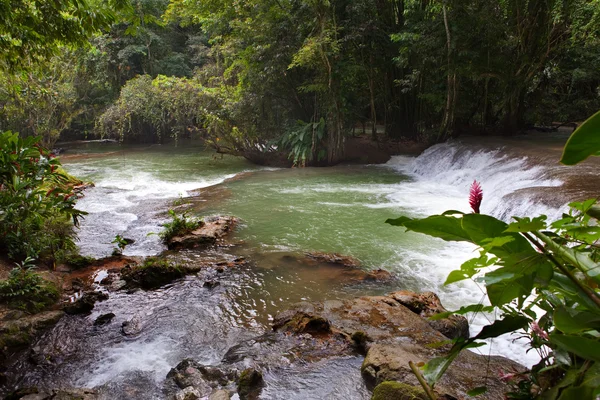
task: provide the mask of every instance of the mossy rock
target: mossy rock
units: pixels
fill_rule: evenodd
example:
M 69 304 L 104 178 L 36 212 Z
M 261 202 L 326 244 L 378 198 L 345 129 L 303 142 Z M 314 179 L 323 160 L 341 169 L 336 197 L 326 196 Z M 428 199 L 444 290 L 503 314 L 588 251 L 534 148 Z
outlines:
M 240 376 L 238 380 L 237 388 L 240 399 L 245 400 L 249 400 L 258 399 L 261 390 L 264 384 L 263 376 L 261 372 L 257 370 L 252 368 L 248 368 L 241 372 Z
M 123 279 L 131 286 L 138 286 L 147 290 L 156 289 L 169 283 L 177 279 L 184 277 L 186 273 L 181 266 L 172 263 L 168 261 L 151 257 L 145 260 L 144 264 L 140 266 L 136 266 L 132 268 L 123 269 L 122 274 Z
M 423 389 L 415 386 L 395 381 L 386 381 L 379 384 L 374 390 L 371 400 L 429 400 Z
M 89 266 L 95 261 L 96 261 L 95 258 L 86 256 L 76 255 L 75 255 L 68 257 L 65 261 L 68 265 L 68 266 L 75 270 L 77 270 L 85 268 Z

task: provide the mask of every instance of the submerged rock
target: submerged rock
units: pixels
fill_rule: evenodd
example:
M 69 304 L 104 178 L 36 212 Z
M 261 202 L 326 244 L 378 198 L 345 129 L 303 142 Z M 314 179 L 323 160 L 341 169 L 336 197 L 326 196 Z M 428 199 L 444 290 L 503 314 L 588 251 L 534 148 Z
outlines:
M 253 368 L 248 368 L 241 372 L 237 385 L 238 394 L 241 400 L 251 400 L 258 399 L 261 391 L 264 384 L 263 376 L 261 372 Z
M 106 313 L 108 314 L 103 314 L 98 317 L 94 322 L 94 325 L 97 326 L 104 325 L 110 323 L 115 316 L 115 314 L 113 313 Z
M 64 311 L 68 314 L 72 315 L 79 314 L 90 314 L 94 307 L 96 302 L 100 301 L 107 300 L 109 296 L 105 293 L 97 291 L 92 292 L 84 293 L 82 297 L 74 302 L 69 304 L 64 307 Z
M 10 393 L 5 398 L 5 400 L 84 400 L 95 400 L 99 398 L 96 391 L 89 389 L 62 389 L 42 390 L 34 387 L 32 388 L 23 388 Z
M 231 232 L 239 220 L 232 216 L 214 216 L 205 218 L 204 222 L 196 229 L 182 236 L 176 236 L 168 240 L 167 245 L 168 249 L 191 248 L 206 245 L 215 244 L 218 240 L 223 238 Z

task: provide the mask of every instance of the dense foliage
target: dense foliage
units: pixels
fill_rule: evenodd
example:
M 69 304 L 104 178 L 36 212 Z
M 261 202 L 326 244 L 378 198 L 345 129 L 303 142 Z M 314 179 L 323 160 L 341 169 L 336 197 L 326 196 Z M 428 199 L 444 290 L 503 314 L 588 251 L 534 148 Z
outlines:
M 50 152 L 39 145 L 39 138 L 30 137 L 20 138 L 15 132 L 0 133 L 0 247 L 11 259 L 40 258 L 48 258 L 52 260 L 75 248 L 73 226 L 77 225 L 80 217 L 85 213 L 74 208 L 76 197 L 71 188 L 67 183 L 68 179 L 60 170 L 60 163 Z
M 496 306 L 501 312 L 501 317 L 469 339 L 456 339 L 448 356 L 431 360 L 423 367 L 423 373 L 429 385 L 435 385 L 453 360 L 464 349 L 481 346 L 483 340 L 523 329 L 527 331 L 530 347 L 539 353 L 541 360 L 531 370 L 504 377 L 514 383 L 514 391 L 506 394 L 508 398 L 519 399 L 539 398 L 550 399 L 596 399 L 600 394 L 600 250 L 598 246 L 600 239 L 600 208 L 594 199 L 581 203 L 570 203 L 570 211 L 557 221 L 548 224 L 546 216 L 531 218 L 514 218 L 515 222 L 508 224 L 491 216 L 479 214 L 478 208 L 483 196 L 476 182 L 472 189 L 471 204 L 474 212 L 470 214 L 453 211 L 420 219 L 403 217 L 386 221 L 390 224 L 450 241 L 470 242 L 479 248 L 479 256 L 467 261 L 458 269 L 449 274 L 445 284 L 451 284 L 468 278 L 484 283 L 490 307 L 477 304 L 466 306 L 455 312 L 459 314 L 489 310 Z M 593 154 L 597 155 L 600 149 L 598 119 L 600 114 L 596 114 L 575 132 L 565 147 L 563 161 L 574 164 Z M 472 387 L 475 393 L 485 389 Z
M 59 134 L 72 138 L 97 134 L 132 141 L 161 141 L 170 136 L 200 134 L 219 151 L 243 155 L 258 161 L 283 150 L 296 165 L 332 164 L 344 158 L 345 138 L 355 131 L 369 132 L 375 139 L 404 137 L 422 141 L 437 141 L 466 132 L 514 134 L 533 126 L 550 127 L 556 122 L 569 123 L 580 121 L 600 107 L 600 73 L 596 67 L 600 58 L 600 7 L 597 0 L 465 1 L 386 0 L 377 2 L 338 0 L 259 0 L 230 1 L 134 0 L 115 4 L 116 13 L 107 10 L 105 3 L 90 1 L 44 5 L 39 1 L 20 1 L 16 13 L 9 13 L 0 20 L 0 30 L 11 43 L 3 63 L 10 64 L 30 53 L 37 64 L 18 63 L 20 69 L 5 73 L 0 82 L 0 128 L 43 137 L 50 146 Z M 26 45 L 15 37 L 26 37 L 36 32 L 40 35 Z M 32 22 L 48 28 L 42 32 L 29 27 Z M 87 44 L 76 49 L 64 45 Z M 165 112 L 156 112 L 161 106 L 169 106 Z M 70 26 L 77 20 L 81 28 Z M 34 18 L 26 21 L 28 11 Z
M 35 260 L 28 258 L 11 270 L 8 280 L 0 281 L 0 302 L 4 302 L 13 307 L 23 309 L 24 311 L 37 312 L 55 303 L 59 297 L 59 292 L 55 284 L 45 280 L 38 274 L 34 272 L 35 266 L 31 263 Z

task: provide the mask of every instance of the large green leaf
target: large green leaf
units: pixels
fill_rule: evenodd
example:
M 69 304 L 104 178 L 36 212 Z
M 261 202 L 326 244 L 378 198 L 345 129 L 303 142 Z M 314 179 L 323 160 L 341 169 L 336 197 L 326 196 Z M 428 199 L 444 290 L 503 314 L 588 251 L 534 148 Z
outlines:
M 597 361 L 600 361 L 600 340 L 578 335 L 570 335 L 555 333 L 550 333 L 550 341 L 558 345 L 566 350 L 575 354 L 585 359 Z
M 499 257 L 505 257 L 515 253 L 528 252 L 535 252 L 527 240 L 519 234 L 512 232 L 506 232 L 508 225 L 502 221 L 490 216 L 481 214 L 465 214 L 462 219 L 462 228 L 469 235 L 473 242 L 483 247 L 487 246 L 487 250 L 491 253 Z M 492 241 L 496 238 L 503 238 L 500 240 Z M 513 240 L 506 240 L 509 236 Z
M 600 112 L 598 112 L 584 122 L 571 136 L 564 147 L 563 154 L 560 162 L 566 165 L 573 165 L 578 163 L 593 155 L 600 155 Z
M 388 219 L 386 223 L 397 226 L 403 226 L 409 230 L 421 233 L 440 238 L 447 241 L 470 241 L 470 237 L 461 226 L 461 219 L 455 217 L 439 215 L 434 215 L 423 219 L 412 219 L 405 217 L 400 217 L 396 219 Z
M 522 328 L 526 327 L 529 322 L 529 318 L 520 315 L 516 316 L 510 315 L 506 315 L 502 320 L 498 320 L 491 324 L 483 327 L 479 334 L 478 334 L 472 339 L 483 339 L 494 338 L 506 333 L 512 332 Z
M 568 309 L 564 307 L 558 307 L 554 313 L 554 324 L 559 330 L 565 333 L 575 333 L 592 330 L 600 330 L 600 315 L 589 312 L 574 310 L 576 309 Z

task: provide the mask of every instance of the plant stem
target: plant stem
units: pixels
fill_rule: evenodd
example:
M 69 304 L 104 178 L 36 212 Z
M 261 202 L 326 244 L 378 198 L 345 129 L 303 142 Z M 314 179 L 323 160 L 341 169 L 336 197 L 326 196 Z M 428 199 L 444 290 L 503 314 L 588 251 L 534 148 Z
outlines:
M 550 261 L 566 276 L 576 285 L 580 288 L 580 290 L 584 293 L 600 308 L 600 298 L 591 290 L 587 287 L 578 279 L 563 265 L 542 245 L 528 233 L 522 232 L 523 236 L 525 237 L 547 256 Z M 532 233 L 550 247 L 554 251 L 556 251 L 556 247 L 562 247 L 554 242 L 546 236 L 538 232 L 534 231 Z M 574 261 L 571 258 L 566 256 L 564 252 L 556 252 L 565 257 L 570 261 Z M 550 245 L 543 239 L 539 236 L 542 236 L 553 244 L 554 246 Z
M 428 384 L 423 377 L 421 373 L 414 363 L 411 361 L 409 361 L 409 365 L 411 369 L 417 378 L 430 400 L 437 400 L 437 398 Z

